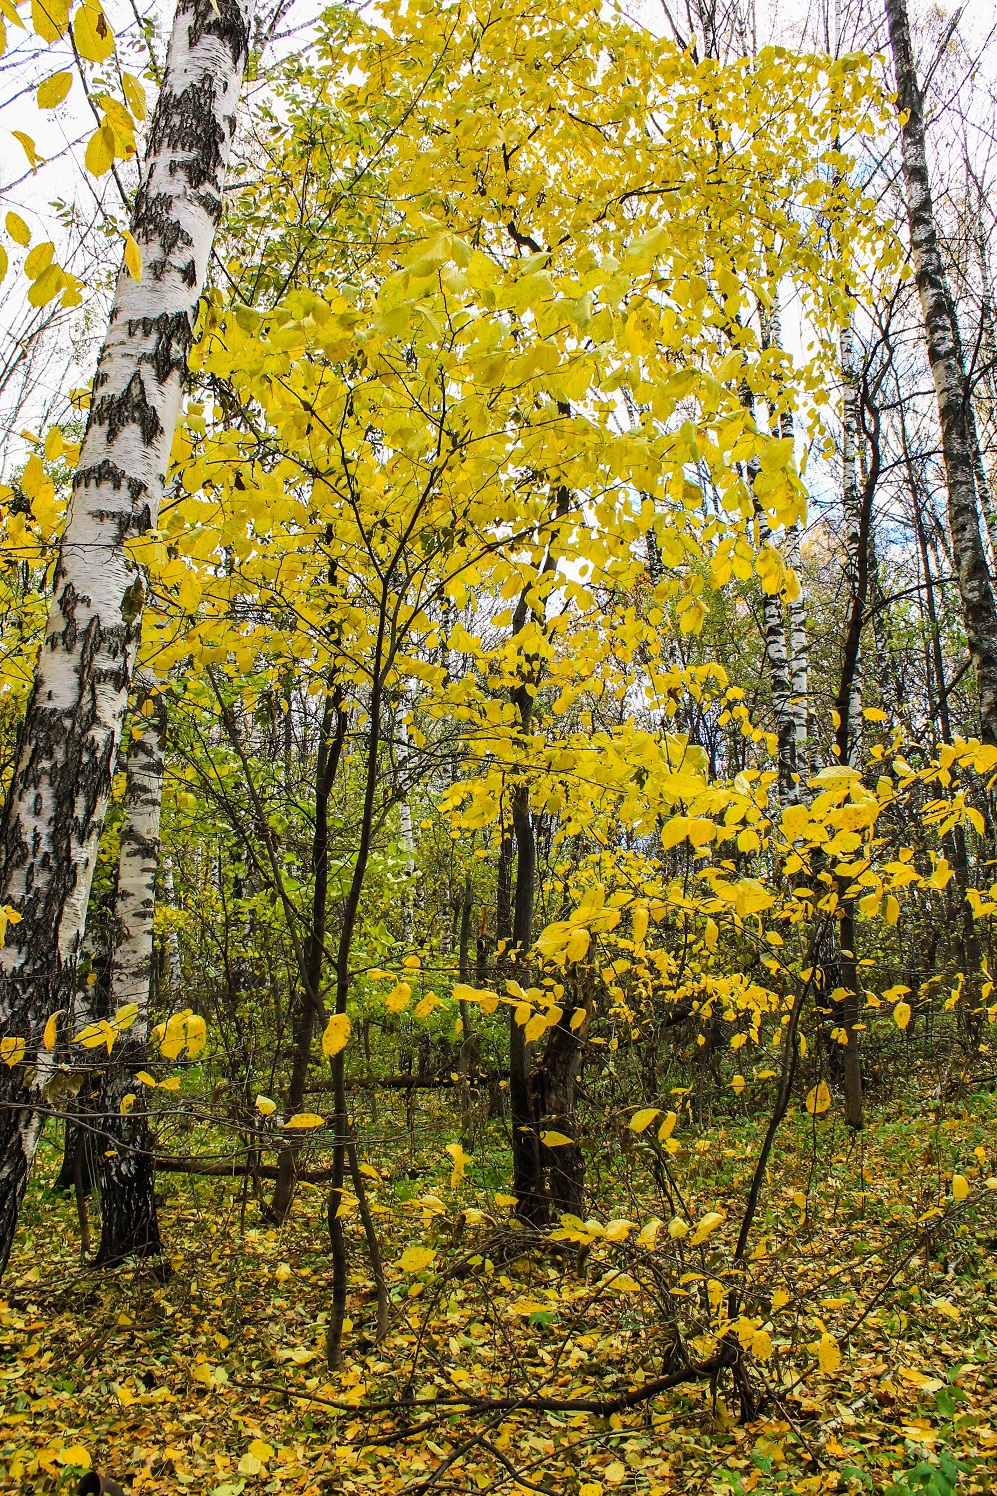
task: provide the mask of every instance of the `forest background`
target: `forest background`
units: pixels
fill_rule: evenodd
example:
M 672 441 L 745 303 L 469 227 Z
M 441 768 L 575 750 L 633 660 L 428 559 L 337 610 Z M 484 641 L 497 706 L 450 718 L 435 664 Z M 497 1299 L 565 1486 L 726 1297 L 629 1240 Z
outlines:
M 632 17 L 594 5 L 423 3 L 256 11 L 242 0 L 180 0 L 175 18 L 86 0 L 0 0 L 4 112 L 0 719 L 0 1029 L 1 1489 L 162 1491 L 684 1493 L 991 1490 L 995 1460 L 994 801 L 997 760 L 997 334 L 992 290 L 993 16 L 817 5 L 801 15 L 701 3 Z

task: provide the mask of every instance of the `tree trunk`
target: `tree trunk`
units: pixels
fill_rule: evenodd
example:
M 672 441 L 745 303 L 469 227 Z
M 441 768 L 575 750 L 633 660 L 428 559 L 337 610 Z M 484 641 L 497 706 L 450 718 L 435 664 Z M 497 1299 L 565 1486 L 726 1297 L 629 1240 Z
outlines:
M 976 489 L 976 432 L 955 308 L 944 271 L 933 210 L 925 147 L 923 101 L 916 74 L 905 0 L 885 0 L 897 85 L 897 109 L 905 120 L 901 127 L 903 172 L 913 260 L 923 317 L 929 359 L 936 390 L 947 486 L 949 525 L 970 654 L 976 671 L 982 735 L 988 742 L 997 742 L 997 613 L 979 525 Z
M 294 1013 L 292 1071 L 285 1101 L 285 1113 L 289 1117 L 303 1111 L 315 1020 L 322 1012 L 320 993 L 324 957 L 327 916 L 328 879 L 329 803 L 343 747 L 347 723 L 341 688 L 330 680 L 326 693 L 317 758 L 312 855 L 313 887 L 311 923 L 304 954 L 306 970 L 302 975 Z M 283 1145 L 278 1158 L 277 1183 L 267 1212 L 277 1225 L 282 1224 L 289 1212 L 296 1186 L 298 1144 L 291 1142 Z
M 766 661 L 768 666 L 773 713 L 778 741 L 779 796 L 782 804 L 793 803 L 799 799 L 799 778 L 796 768 L 797 723 L 791 704 L 791 689 L 782 600 L 780 595 L 767 593 L 763 584 L 762 593 Z M 774 540 L 762 506 L 754 495 L 754 482 L 760 470 L 758 459 L 754 458 L 747 463 L 745 476 L 752 499 L 760 546 L 774 546 Z M 752 391 L 745 383 L 740 396 L 742 405 L 755 417 L 755 403 Z
M 531 1226 L 542 1225 L 546 1212 L 543 1198 L 539 1135 L 530 1084 L 530 1047 L 526 1041 L 524 1025 L 517 1021 L 515 1008 L 510 1008 L 510 1117 L 512 1130 L 513 1190 L 518 1202 L 516 1210 L 519 1218 Z M 513 948 L 516 960 L 515 973 L 520 986 L 529 985 L 525 965 L 532 942 L 532 926 L 535 891 L 535 843 L 530 806 L 529 784 L 524 781 L 513 790 L 512 809 L 517 851 L 513 919 Z
M 153 929 L 167 718 L 164 698 L 144 681 L 138 694 L 127 758 L 124 818 L 121 829 L 115 913 L 117 929 L 111 968 L 110 1011 L 136 1003 L 138 1015 L 108 1056 L 104 1075 L 98 1156 L 103 1230 L 96 1262 L 111 1266 L 127 1257 L 159 1254 L 161 1247 L 155 1201 L 155 1173 L 145 1088 L 135 1075 L 147 1062 L 150 990 L 154 949 Z
M 801 781 L 805 783 L 812 767 L 807 753 L 810 734 L 809 676 L 809 637 L 803 588 L 800 527 L 795 522 L 787 531 L 784 544 L 785 560 L 797 575 L 801 589 L 788 605 L 789 621 L 789 660 L 790 690 L 789 711 L 793 720 L 794 736 L 793 765 Z M 763 317 L 763 346 L 783 349 L 779 302 L 777 295 L 771 313 Z M 795 441 L 795 425 L 792 411 L 784 408 L 777 417 L 780 439 Z M 801 786 L 797 791 L 797 799 L 802 792 Z
M 859 493 L 858 449 L 859 407 L 855 339 L 851 319 L 840 331 L 840 360 L 842 384 L 842 506 L 845 535 L 845 561 L 844 574 L 850 601 L 850 616 L 859 621 L 859 636 L 854 657 L 848 664 L 850 680 L 847 707 L 847 729 L 841 736 L 841 763 L 860 763 L 862 748 L 862 682 L 860 637 L 868 585 L 869 544 L 863 541 L 862 508 Z
M 0 829 L 0 903 L 12 905 L 21 916 L 0 956 L 0 1023 L 5 1034 L 27 1038 L 35 1074 L 30 1094 L 25 1092 L 22 1067 L 6 1068 L 0 1079 L 0 1270 L 6 1265 L 43 1122 L 42 1089 L 55 1061 L 50 1053 L 33 1053 L 37 1036 L 51 1012 L 70 1006 L 91 881 L 119 743 L 143 602 L 142 576 L 126 553 L 126 543 L 156 524 L 186 374 L 195 318 L 223 200 L 223 183 L 250 36 L 250 0 L 180 0 L 170 41 L 162 89 L 150 124 L 147 155 L 130 227 L 145 262 L 139 281 L 120 270 L 55 576 L 48 623 L 21 737 L 19 755 Z
M 571 1139 L 571 1143 L 553 1148 L 540 1144 L 547 1207 L 554 1218 L 567 1213 L 583 1219 L 585 1183 L 584 1158 L 578 1138 L 577 1087 L 592 1009 L 592 998 L 589 990 L 582 1000 L 573 1004 L 584 1008 L 585 1016 L 579 1027 L 571 1028 L 573 1013 L 566 1000 L 561 1019 L 548 1033 L 542 1057 L 534 1071 L 531 1084 L 533 1109 L 541 1129 L 559 1132 Z

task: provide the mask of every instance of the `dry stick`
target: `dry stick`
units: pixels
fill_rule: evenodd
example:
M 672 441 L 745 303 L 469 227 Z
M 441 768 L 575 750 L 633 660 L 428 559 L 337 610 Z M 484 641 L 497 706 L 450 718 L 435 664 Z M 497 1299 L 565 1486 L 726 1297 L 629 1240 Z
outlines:
M 779 1090 L 775 1107 L 769 1123 L 753 1176 L 734 1254 L 735 1265 L 743 1261 L 760 1197 L 762 1183 L 776 1135 L 787 1111 L 798 1059 L 797 1030 L 804 1003 L 813 985 L 816 953 L 821 939 L 829 926 L 833 916 L 829 913 L 812 937 L 808 951 L 808 965 L 811 973 L 795 998 L 784 1038 Z M 737 1316 L 739 1305 L 739 1294 L 736 1286 L 732 1286 L 728 1299 L 728 1319 L 732 1321 Z

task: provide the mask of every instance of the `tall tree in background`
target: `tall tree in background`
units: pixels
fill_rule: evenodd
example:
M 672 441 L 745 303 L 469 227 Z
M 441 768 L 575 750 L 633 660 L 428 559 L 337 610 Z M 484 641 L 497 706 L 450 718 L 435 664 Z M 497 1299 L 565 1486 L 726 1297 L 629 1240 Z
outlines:
M 108 801 L 140 626 L 144 593 L 142 577 L 127 555 L 126 544 L 156 525 L 192 345 L 195 315 L 223 202 L 223 185 L 250 36 L 251 0 L 181 0 L 176 12 L 160 96 L 150 125 L 146 161 L 133 212 L 128 262 L 119 273 L 55 578 L 47 629 L 0 832 L 0 899 L 20 914 L 0 958 L 0 1012 L 6 1031 L 36 1037 L 52 1012 L 71 1009 L 90 886 Z M 37 1109 L 53 1056 L 41 1049 L 29 1092 L 15 1069 L 6 1069 L 0 1091 L 0 1270 L 6 1265 L 43 1118 Z
M 930 363 L 937 396 L 948 497 L 949 523 L 970 653 L 977 676 L 982 734 L 987 741 L 997 742 L 997 613 L 979 524 L 976 485 L 978 443 L 957 318 L 940 251 L 926 158 L 923 98 L 917 78 L 905 0 L 885 0 L 898 94 L 897 105 L 901 117 L 902 163 L 911 246 Z

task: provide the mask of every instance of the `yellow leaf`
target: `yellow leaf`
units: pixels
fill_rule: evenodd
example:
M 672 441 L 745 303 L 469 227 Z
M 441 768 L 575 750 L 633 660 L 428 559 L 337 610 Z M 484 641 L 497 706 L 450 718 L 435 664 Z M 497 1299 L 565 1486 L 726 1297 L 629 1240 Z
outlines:
M 271 1099 L 259 1093 L 255 1100 L 255 1109 L 263 1116 L 268 1116 L 273 1114 L 277 1108 L 277 1104 Z
M 123 1006 L 116 1010 L 112 1023 L 117 1032 L 123 1032 L 133 1025 L 139 1013 L 139 1004 L 131 1003 Z
M 115 1038 L 115 1032 L 109 1023 L 105 1019 L 85 1026 L 79 1033 L 75 1035 L 73 1041 L 88 1049 L 95 1048 L 102 1044 L 106 1044 L 109 1054 Z
M 77 10 L 73 25 L 74 38 L 79 52 L 85 60 L 98 63 L 105 61 L 114 52 L 114 37 L 99 6 L 87 2 Z
M 27 298 L 30 304 L 39 307 L 46 305 L 58 295 L 65 285 L 65 276 L 60 266 L 51 263 L 47 268 L 43 270 L 33 282 Z
M 669 1139 L 677 1123 L 678 1118 L 676 1112 L 669 1112 L 666 1116 L 661 1126 L 658 1131 L 658 1141 L 662 1143 Z
M 31 8 L 32 28 L 43 41 L 50 43 L 61 38 L 67 31 L 69 11 L 68 0 L 32 0 Z
M 65 71 L 54 74 L 40 84 L 37 91 L 36 98 L 38 107 L 45 109 L 55 108 L 65 100 L 71 88 L 73 77 L 71 72 Z
M 817 1351 L 818 1361 L 821 1371 L 828 1375 L 833 1375 L 840 1366 L 842 1358 L 840 1349 L 834 1336 L 825 1331 L 822 1335 Z
M 761 1360 L 769 1359 L 773 1352 L 773 1346 L 770 1334 L 762 1328 L 753 1333 L 750 1345 L 751 1351 L 754 1356 Z
M 826 1083 L 822 1081 L 819 1085 L 811 1090 L 806 1097 L 806 1107 L 811 1116 L 820 1115 L 828 1111 L 831 1105 L 831 1097 L 829 1089 Z
M 573 930 L 566 944 L 565 953 L 568 960 L 575 962 L 583 960 L 588 952 L 591 941 L 590 931 L 584 927 Z
M 126 101 L 133 116 L 139 120 L 145 120 L 147 112 L 145 90 L 138 78 L 125 70 L 121 75 L 121 80 Z
M 185 1026 L 186 1046 L 188 1055 L 192 1058 L 196 1058 L 201 1052 L 205 1046 L 207 1033 L 205 1020 L 198 1015 L 190 1015 Z
M 640 1110 L 634 1114 L 629 1123 L 629 1129 L 633 1132 L 639 1134 L 645 1132 L 660 1113 L 660 1108 L 648 1108 Z
M 64 452 L 65 448 L 61 429 L 57 426 L 52 426 L 46 436 L 44 448 L 46 458 L 51 461 L 56 461 Z
M 730 1084 L 736 1095 L 740 1095 L 746 1087 L 746 1079 L 739 1074 L 734 1076 Z
M 460 1142 L 447 1145 L 445 1150 L 453 1160 L 454 1166 L 450 1182 L 451 1188 L 455 1188 L 464 1178 L 467 1164 L 470 1160 L 470 1156 L 466 1154 Z
M 436 1256 L 436 1252 L 430 1248 L 412 1246 L 405 1249 L 398 1260 L 397 1265 L 403 1272 L 414 1273 L 422 1271 L 432 1263 Z
M 545 1147 L 553 1148 L 570 1145 L 575 1141 L 572 1138 L 560 1132 L 545 1130 L 540 1133 L 540 1141 Z
M 85 1469 L 89 1469 L 92 1463 L 90 1454 L 86 1448 L 80 1444 L 76 1444 L 65 1447 L 57 1452 L 56 1457 L 61 1464 Z
M 417 1003 L 413 1009 L 413 1013 L 416 1018 L 423 1020 L 429 1017 L 437 1004 L 438 1000 L 434 992 L 429 992 Z
M 674 1239 L 680 1240 L 685 1238 L 688 1234 L 690 1229 L 688 1223 L 680 1217 L 674 1217 L 668 1226 L 668 1235 Z
M 273 1458 L 275 1451 L 273 1447 L 266 1442 L 256 1437 L 248 1446 L 248 1451 L 263 1463 Z
M 262 1469 L 262 1461 L 255 1455 L 248 1451 L 241 1456 L 237 1469 L 239 1473 L 243 1475 L 254 1475 L 259 1474 Z
M 962 1174 L 954 1174 L 952 1181 L 952 1193 L 953 1197 L 957 1202 L 961 1202 L 968 1198 L 970 1191 L 967 1179 Z
M 6 1037 L 0 1040 L 0 1057 L 8 1067 L 12 1068 L 22 1060 L 26 1048 L 24 1038 Z
M 20 143 L 27 157 L 32 173 L 36 172 L 39 165 L 45 164 L 45 159 L 37 152 L 33 138 L 24 133 L 13 129 L 12 134 Z
M 6 275 L 9 263 L 7 252 L 4 247 L 0 244 L 0 282 Z
M 399 982 L 385 998 L 385 1005 L 389 1012 L 399 1012 L 408 1004 L 411 994 L 411 986 L 407 983 Z
M 133 281 L 140 282 L 142 275 L 142 258 L 140 248 L 130 232 L 125 232 L 125 240 L 124 259 L 125 265 Z
M 726 1216 L 723 1212 L 711 1211 L 702 1217 L 696 1226 L 691 1239 L 691 1245 L 698 1245 L 707 1239 L 711 1233 L 717 1229 L 725 1221 Z
M 167 1090 L 172 1092 L 179 1091 L 180 1085 L 180 1078 L 176 1076 L 172 1076 L 165 1079 L 159 1083 L 159 1089 Z
M 7 232 L 14 241 L 22 246 L 26 246 L 30 243 L 31 235 L 28 225 L 16 212 L 11 211 L 6 214 L 5 223 Z
M 885 899 L 883 916 L 887 925 L 894 926 L 897 924 L 899 918 L 900 906 L 898 901 L 895 896 L 888 894 Z
M 134 1106 L 137 1096 L 133 1093 L 128 1093 L 122 1097 L 119 1110 L 122 1114 L 126 1114 L 130 1112 Z
M 292 1276 L 292 1271 L 290 1266 L 287 1262 L 283 1262 L 278 1265 L 274 1272 L 275 1279 L 281 1283 L 289 1281 Z
M 326 1057 L 330 1058 L 341 1052 L 345 1048 L 350 1036 L 351 1026 L 349 1015 L 342 1013 L 336 1013 L 331 1016 L 322 1036 L 322 1049 Z
M 310 1129 L 324 1126 L 324 1118 L 315 1113 L 297 1113 L 286 1121 L 285 1128 L 292 1129 Z
M 912 1010 L 909 1004 L 905 1001 L 900 1001 L 896 1005 L 893 1011 L 893 1017 L 898 1029 L 905 1030 L 909 1024 L 912 1014 Z
M 519 1202 L 517 1197 L 502 1193 L 496 1193 L 494 1197 L 495 1203 L 501 1207 L 511 1208 Z
M 157 1086 L 157 1082 L 153 1076 L 143 1069 L 136 1073 L 136 1079 L 146 1086 L 154 1088 Z
M 47 1051 L 51 1051 L 55 1046 L 57 1035 L 57 1020 L 61 1013 L 53 1013 L 47 1020 L 43 1034 L 42 1042 L 43 1046 Z
M 85 150 L 84 161 L 86 169 L 93 175 L 98 178 L 110 170 L 114 160 L 114 133 L 109 124 L 103 123 L 91 137 Z

